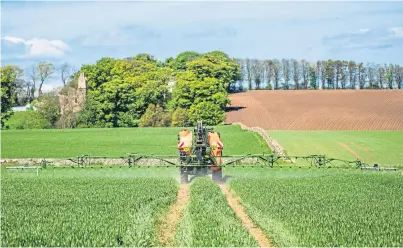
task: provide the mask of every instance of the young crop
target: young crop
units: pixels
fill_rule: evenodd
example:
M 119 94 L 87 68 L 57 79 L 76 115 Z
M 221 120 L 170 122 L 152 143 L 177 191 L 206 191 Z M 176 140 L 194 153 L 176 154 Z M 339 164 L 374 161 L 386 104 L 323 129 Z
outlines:
M 177 155 L 177 136 L 181 128 L 126 128 L 108 129 L 93 128 L 89 129 L 64 129 L 30 130 L 8 130 L 2 131 L 1 140 L 2 144 L 1 148 L 2 158 L 69 158 L 78 156 L 80 154 L 87 154 L 95 156 L 120 156 L 132 153 L 167 155 Z M 270 151 L 267 145 L 262 146 L 262 138 L 254 135 L 255 133 L 242 130 L 237 126 L 218 126 L 214 129 L 221 133 L 225 148 L 225 154 L 269 153 Z M 193 131 L 193 127 L 189 128 Z
M 263 228 L 276 244 L 280 246 L 365 246 L 373 247 L 386 246 L 403 246 L 403 182 L 401 177 L 397 175 L 368 173 L 340 174 L 335 173 L 312 177 L 254 178 L 232 179 L 229 184 L 239 195 L 251 218 Z
M 83 246 L 87 247 L 116 246 L 150 246 L 156 244 L 155 229 L 156 220 L 161 212 L 167 209 L 169 205 L 173 203 L 176 197 L 177 185 L 174 179 L 138 178 L 85 178 L 79 177 L 63 178 L 41 177 L 37 178 L 11 177 L 3 177 L 1 193 L 2 211 L 1 215 L 2 231 L 1 238 L 3 246 Z
M 206 247 L 219 247 L 228 246 L 232 247 L 247 246 L 257 246 L 256 242 L 253 238 L 243 226 L 241 222 L 233 211 L 228 205 L 225 196 L 214 182 L 205 178 L 198 178 L 190 187 L 190 201 L 179 227 L 175 242 L 175 246 Z

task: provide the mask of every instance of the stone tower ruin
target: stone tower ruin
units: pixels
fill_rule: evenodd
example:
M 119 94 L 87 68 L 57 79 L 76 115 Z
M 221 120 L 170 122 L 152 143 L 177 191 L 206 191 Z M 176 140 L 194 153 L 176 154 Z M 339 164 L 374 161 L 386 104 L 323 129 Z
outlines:
M 87 91 L 86 79 L 84 73 L 81 73 L 78 79 L 78 85 L 77 89 L 75 89 L 71 87 L 66 90 L 64 94 L 59 94 L 60 108 L 60 112 L 62 116 L 69 113 L 75 113 L 80 111 L 85 103 Z

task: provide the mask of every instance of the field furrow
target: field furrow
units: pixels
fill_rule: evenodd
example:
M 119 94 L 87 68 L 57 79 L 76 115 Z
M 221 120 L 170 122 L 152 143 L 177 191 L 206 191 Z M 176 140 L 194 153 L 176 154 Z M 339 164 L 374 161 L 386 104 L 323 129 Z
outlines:
M 177 226 L 183 214 L 183 212 L 189 200 L 189 185 L 185 184 L 182 184 L 179 189 L 177 196 L 176 202 L 172 205 L 164 216 L 161 223 L 158 228 L 158 236 L 159 242 L 162 246 L 171 247 L 173 242 L 173 239 L 177 230 Z
M 261 229 L 255 225 L 244 210 L 242 205 L 241 205 L 239 201 L 239 197 L 235 196 L 233 192 L 230 192 L 225 184 L 221 184 L 220 187 L 227 199 L 229 205 L 234 211 L 242 222 L 244 226 L 248 229 L 249 233 L 253 236 L 258 243 L 259 247 L 271 247 L 270 241 L 268 239 Z
M 319 90 L 315 91 L 307 90 L 301 90 L 295 91 L 289 90 L 287 91 L 254 91 L 243 93 L 239 93 L 231 95 L 231 107 L 244 107 L 236 111 L 232 111 L 227 114 L 226 123 L 241 122 L 248 126 L 257 126 L 271 130 L 403 130 L 403 90 Z

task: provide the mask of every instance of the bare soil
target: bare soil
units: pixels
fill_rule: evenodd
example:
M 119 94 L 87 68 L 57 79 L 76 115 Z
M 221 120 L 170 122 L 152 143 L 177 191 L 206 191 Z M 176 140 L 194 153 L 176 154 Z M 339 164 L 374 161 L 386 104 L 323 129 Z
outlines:
M 219 186 L 225 195 L 230 206 L 235 212 L 238 217 L 242 221 L 243 225 L 247 228 L 250 233 L 255 239 L 258 243 L 259 247 L 272 247 L 272 246 L 268 239 L 260 228 L 255 225 L 244 210 L 243 207 L 240 202 L 240 197 L 236 196 L 234 192 L 230 192 L 225 184 L 220 184 Z
M 185 184 L 181 184 L 180 189 L 178 190 L 176 202 L 171 206 L 167 213 L 162 220 L 159 226 L 158 231 L 158 236 L 161 246 L 167 247 L 171 247 L 173 242 L 174 234 L 175 236 L 177 226 L 179 222 L 183 212 L 189 200 L 189 185 Z
M 230 107 L 237 110 L 228 112 L 225 123 L 231 123 L 240 122 L 250 127 L 258 126 L 268 130 L 403 130 L 403 90 L 295 90 L 273 91 L 262 90 L 243 93 L 230 94 L 232 103 Z

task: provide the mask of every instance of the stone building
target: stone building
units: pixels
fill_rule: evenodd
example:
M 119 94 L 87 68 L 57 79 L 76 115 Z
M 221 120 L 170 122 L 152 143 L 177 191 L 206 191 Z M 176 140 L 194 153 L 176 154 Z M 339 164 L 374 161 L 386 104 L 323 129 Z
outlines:
M 86 85 L 86 79 L 84 73 L 81 73 L 78 79 L 78 85 L 77 89 L 73 88 L 69 88 L 61 94 L 59 94 L 60 108 L 60 112 L 62 116 L 69 113 L 74 113 L 79 112 L 82 108 L 85 102 L 87 93 L 86 90 L 87 86 Z

